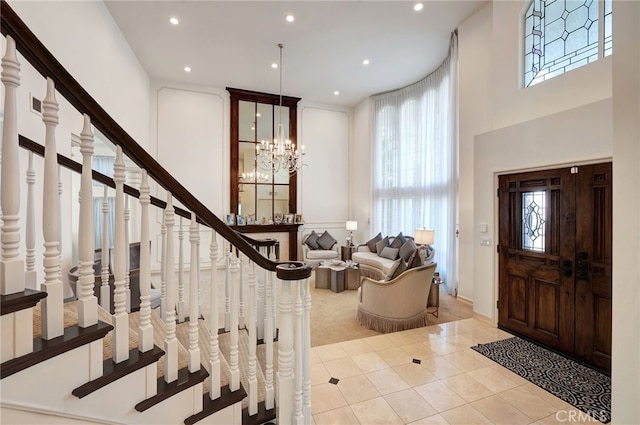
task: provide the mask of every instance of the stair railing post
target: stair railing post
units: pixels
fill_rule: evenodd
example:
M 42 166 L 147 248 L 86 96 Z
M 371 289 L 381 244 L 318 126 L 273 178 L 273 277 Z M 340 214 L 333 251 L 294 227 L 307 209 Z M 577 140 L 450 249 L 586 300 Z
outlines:
M 80 212 L 78 234 L 78 275 L 76 292 L 78 297 L 78 326 L 85 328 L 96 324 L 98 320 L 97 307 L 97 299 L 94 294 L 95 277 L 93 268 L 95 243 L 94 226 L 92 165 L 93 145 L 93 135 L 89 116 L 85 114 L 83 128 L 80 135 L 81 141 L 80 150 L 83 165 L 81 177 L 80 198 Z
M 225 271 L 225 314 L 224 316 L 225 320 L 224 327 L 226 332 L 230 332 L 231 312 L 231 274 L 232 254 L 233 246 L 228 242 L 225 243 L 226 248 L 227 248 L 225 252 L 226 256 Z
M 239 250 L 235 253 L 232 253 L 230 270 L 231 278 L 231 282 L 230 335 L 229 382 L 230 391 L 237 391 L 240 387 L 239 354 L 238 346 L 239 336 L 239 310 L 240 266 Z
M 264 329 L 266 316 L 265 315 L 265 276 L 267 272 L 265 269 L 260 268 L 256 274 L 257 291 L 256 296 L 256 306 L 257 328 L 257 339 L 264 339 Z M 259 251 L 264 257 L 267 251 L 265 246 L 259 248 Z
M 124 242 L 125 250 L 125 288 L 126 304 L 125 306 L 127 314 L 131 312 L 131 301 L 130 278 L 130 219 L 129 196 L 125 194 L 124 197 L 125 204 L 124 207 L 124 236 L 125 244 Z
M 176 337 L 176 303 L 175 272 L 174 249 L 174 236 L 175 212 L 172 203 L 172 193 L 167 193 L 167 205 L 165 213 L 165 219 L 167 231 L 166 246 L 166 304 L 165 321 L 166 331 L 164 352 L 165 350 L 165 367 L 164 374 L 165 382 L 170 383 L 178 379 L 178 341 Z
M 1 80 L 5 88 L 2 147 L 1 188 L 0 195 L 2 214 L 2 256 L 0 266 L 0 294 L 5 295 L 24 291 L 25 285 L 24 262 L 19 255 L 20 233 L 19 217 L 20 205 L 20 187 L 19 150 L 17 120 L 17 103 L 16 98 L 17 88 L 20 84 L 20 65 L 18 61 L 15 40 L 10 36 L 6 36 L 6 50 L 1 62 L 2 66 Z
M 103 193 L 102 212 L 103 221 L 102 226 L 101 263 L 102 261 L 100 296 L 100 305 L 107 311 L 111 312 L 111 295 L 109 279 L 110 278 L 109 267 L 109 250 L 110 246 L 109 239 L 109 213 L 108 190 L 108 186 L 104 185 Z
M 192 211 L 191 215 L 190 236 L 191 249 L 190 258 L 190 276 L 189 299 L 189 352 L 188 363 L 189 371 L 193 373 L 200 370 L 200 362 L 199 335 L 198 322 L 199 318 L 198 297 L 198 289 L 199 285 L 198 276 L 198 270 L 199 248 L 200 241 L 198 225 L 196 221 L 196 215 Z
M 248 332 L 248 345 L 249 349 L 248 356 L 248 383 L 249 387 L 248 392 L 248 412 L 251 417 L 258 413 L 258 395 L 257 372 L 257 362 L 256 358 L 257 344 L 256 319 L 256 291 L 255 284 L 256 278 L 255 267 L 255 263 L 249 260 L 248 269 L 249 272 L 247 286 L 248 290 L 247 297 L 247 306 L 246 311 L 247 317 L 245 322 Z
M 26 244 L 26 260 L 25 287 L 36 290 L 37 288 L 37 273 L 35 269 L 35 264 L 36 260 L 35 255 L 35 192 L 36 175 L 33 164 L 33 152 L 29 150 L 29 156 L 28 167 L 26 175 L 27 190 L 25 234 Z
M 209 394 L 211 401 L 220 397 L 220 365 L 218 335 L 219 324 L 218 291 L 218 278 L 217 267 L 218 251 L 217 236 L 216 232 L 212 228 L 211 235 L 210 253 L 211 269 L 209 301 L 209 315 L 210 319 L 209 330 L 210 355 L 209 364 L 209 370 L 210 374 L 209 379 Z
M 310 281 L 308 277 L 303 281 L 302 285 L 304 292 L 303 330 L 302 328 L 303 336 L 302 358 L 303 366 L 302 374 L 303 378 L 303 409 L 304 421 L 306 425 L 311 424 L 311 340 L 310 336 L 311 328 L 310 324 L 311 302 Z
M 150 294 L 151 290 L 150 269 L 150 245 L 149 222 L 150 189 L 146 170 L 142 170 L 142 179 L 140 187 L 140 198 L 139 198 L 141 214 L 140 258 L 139 279 L 140 292 L 141 296 L 140 305 L 140 323 L 138 331 L 139 351 L 144 352 L 152 350 L 154 345 L 153 336 L 153 327 L 151 324 L 151 313 Z
M 303 322 L 303 293 L 302 280 L 295 283 L 296 290 L 295 295 L 295 305 L 294 310 L 295 314 L 294 321 L 294 340 L 295 346 L 294 351 L 295 355 L 294 364 L 294 378 L 295 378 L 293 395 L 294 401 L 294 424 L 301 425 L 304 423 L 303 408 L 303 393 L 302 389 L 303 383 Z
M 272 299 L 273 297 L 273 281 L 275 276 L 275 272 L 269 271 L 265 271 L 266 283 L 265 281 L 266 289 L 265 302 L 266 312 L 266 316 L 263 320 L 265 325 L 264 336 L 264 341 L 266 345 L 265 368 L 265 407 L 268 411 L 274 408 L 275 391 L 274 384 L 274 342 L 273 311 L 272 313 L 273 305 Z
M 292 423 L 293 419 L 293 315 L 293 300 L 291 290 L 291 281 L 283 280 L 279 303 L 279 316 L 280 322 L 278 352 L 278 360 L 277 411 L 276 415 L 279 423 Z
M 60 271 L 60 254 L 59 249 L 60 243 L 59 239 L 60 233 L 59 227 L 60 223 L 60 202 L 58 188 L 57 153 L 55 131 L 58 121 L 58 104 L 55 97 L 55 89 L 53 79 L 47 78 L 47 94 L 43 102 L 42 118 L 46 128 L 45 143 L 45 160 L 43 178 L 43 210 L 47 213 L 43 215 L 44 257 L 44 283 L 41 288 L 49 294 L 42 301 L 42 334 L 44 339 L 48 340 L 63 335 L 63 289 Z M 24 271 L 22 281 L 24 285 Z
M 126 261 L 125 256 L 127 252 L 125 233 L 125 202 L 124 185 L 125 177 L 123 155 L 121 146 L 117 146 L 116 159 L 114 165 L 114 180 L 116 188 L 115 205 L 115 225 L 113 274 L 114 278 L 114 310 L 113 323 L 114 327 L 113 334 L 113 359 L 116 364 L 129 359 L 129 325 L 128 315 L 126 309 L 127 298 L 126 293 Z
M 160 269 L 161 291 L 161 297 L 160 314 L 162 319 L 166 320 L 167 302 L 166 276 L 167 270 L 167 258 L 166 260 L 167 250 L 166 248 L 167 242 L 166 210 L 162 215 L 161 234 L 161 260 Z
M 185 306 L 184 287 L 184 246 L 183 242 L 184 238 L 183 222 L 183 218 L 181 216 L 179 221 L 178 242 L 179 246 L 178 271 L 178 300 L 177 307 L 178 323 L 181 323 L 185 321 L 186 311 L 185 313 L 186 304 Z

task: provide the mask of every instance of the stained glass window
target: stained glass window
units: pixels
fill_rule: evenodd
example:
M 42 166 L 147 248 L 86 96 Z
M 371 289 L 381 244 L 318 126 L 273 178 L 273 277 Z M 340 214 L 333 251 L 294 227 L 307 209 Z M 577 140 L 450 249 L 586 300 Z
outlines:
M 524 29 L 524 86 L 528 87 L 597 60 L 599 43 L 604 42 L 604 55 L 611 54 L 611 0 L 604 0 L 604 29 L 600 29 L 599 0 L 533 0 L 525 15 Z M 602 40 L 600 36 L 602 32 L 605 36 Z
M 522 249 L 531 250 L 541 252 L 545 251 L 545 221 L 546 213 L 545 208 L 546 204 L 545 191 L 539 191 L 535 192 L 526 192 L 522 194 Z

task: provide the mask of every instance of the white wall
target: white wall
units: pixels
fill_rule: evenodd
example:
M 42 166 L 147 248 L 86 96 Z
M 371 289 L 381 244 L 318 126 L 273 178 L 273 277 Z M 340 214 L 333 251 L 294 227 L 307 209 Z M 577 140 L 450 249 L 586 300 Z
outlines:
M 358 221 L 358 229 L 354 234 L 355 241 L 359 243 L 365 242 L 373 236 L 370 221 L 371 216 L 372 170 L 371 166 L 372 162 L 371 143 L 372 138 L 371 123 L 371 102 L 368 97 L 356 107 L 354 113 L 353 135 L 350 153 L 350 215 L 353 219 Z

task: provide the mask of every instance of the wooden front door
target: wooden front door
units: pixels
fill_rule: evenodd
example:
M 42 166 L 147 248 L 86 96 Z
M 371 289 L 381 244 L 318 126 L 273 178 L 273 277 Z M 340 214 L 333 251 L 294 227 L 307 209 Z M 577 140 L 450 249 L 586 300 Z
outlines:
M 505 329 L 534 340 L 605 370 L 610 370 L 611 339 L 611 257 L 612 200 L 611 163 L 577 167 L 577 173 L 568 168 L 499 176 L 499 326 Z

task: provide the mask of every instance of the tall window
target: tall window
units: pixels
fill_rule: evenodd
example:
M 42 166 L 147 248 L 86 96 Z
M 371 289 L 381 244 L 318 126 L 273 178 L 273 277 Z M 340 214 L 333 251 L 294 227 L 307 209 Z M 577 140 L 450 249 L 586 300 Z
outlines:
M 612 51 L 611 10 L 611 0 L 533 0 L 524 17 L 524 85 L 527 87 L 595 61 L 600 57 L 610 55 Z
M 457 211 L 458 168 L 457 163 L 457 36 L 453 34 L 449 56 L 437 70 L 422 80 L 405 88 L 373 97 L 374 122 L 373 163 L 372 230 L 393 236 L 401 231 L 406 235 L 413 235 L 417 227 L 434 228 L 436 256 L 439 272 L 454 286 L 457 279 L 457 258 L 455 234 Z

